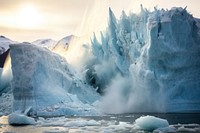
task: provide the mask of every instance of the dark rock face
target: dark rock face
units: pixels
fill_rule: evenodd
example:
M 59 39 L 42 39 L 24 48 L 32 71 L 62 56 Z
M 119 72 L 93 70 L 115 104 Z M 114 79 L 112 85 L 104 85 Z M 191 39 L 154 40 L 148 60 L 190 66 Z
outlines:
M 9 53 L 10 49 L 7 50 L 7 51 L 0 55 L 0 67 L 3 68 L 5 61 Z

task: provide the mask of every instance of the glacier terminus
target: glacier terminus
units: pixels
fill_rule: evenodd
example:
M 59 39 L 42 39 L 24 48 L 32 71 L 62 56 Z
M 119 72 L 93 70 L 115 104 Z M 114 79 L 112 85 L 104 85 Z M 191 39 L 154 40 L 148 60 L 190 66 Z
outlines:
M 71 38 L 79 38 L 74 36 L 70 38 L 64 38 L 57 43 L 53 40 L 49 39 L 45 40 L 38 40 L 33 43 L 24 42 L 20 43 L 16 42 L 0 37 L 0 41 L 4 39 L 4 43 L 9 42 L 9 45 L 0 45 L 0 54 L 2 54 L 8 49 L 10 49 L 11 68 L 0 68 L 0 98 L 2 102 L 0 104 L 0 115 L 10 115 L 11 124 L 14 117 L 19 118 L 23 118 L 26 124 L 34 123 L 30 117 L 41 117 L 72 115 L 78 115 L 82 116 L 87 115 L 117 114 L 124 113 L 152 112 L 161 113 L 192 113 L 200 111 L 200 19 L 195 18 L 187 12 L 186 8 L 173 8 L 169 10 L 159 9 L 155 8 L 153 12 L 141 7 L 141 11 L 139 14 L 131 13 L 128 16 L 123 10 L 120 18 L 118 20 L 110 8 L 108 14 L 108 25 L 106 29 L 100 33 L 96 33 L 91 37 L 91 41 L 86 44 L 80 44 L 84 56 L 75 60 L 81 63 L 77 66 L 69 63 L 68 59 L 54 52 L 54 47 L 58 48 L 65 48 L 64 52 L 70 52 L 71 48 L 76 46 L 69 44 Z M 6 74 L 5 69 L 12 72 Z

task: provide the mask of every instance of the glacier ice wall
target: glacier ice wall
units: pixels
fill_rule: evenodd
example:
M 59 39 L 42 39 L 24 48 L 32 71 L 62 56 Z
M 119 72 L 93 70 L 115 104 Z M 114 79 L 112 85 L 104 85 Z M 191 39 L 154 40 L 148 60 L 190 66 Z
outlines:
M 92 88 L 79 79 L 76 73 L 70 66 L 65 59 L 58 55 L 53 53 L 47 49 L 31 44 L 23 43 L 16 45 L 10 45 L 10 51 L 11 58 L 13 78 L 12 83 L 12 89 L 14 98 L 13 105 L 13 111 L 22 113 L 29 112 L 29 115 L 35 115 L 40 116 L 51 115 L 49 116 L 58 115 L 74 115 L 95 114 L 94 106 L 92 108 L 92 103 L 96 101 L 99 97 L 98 93 Z
M 107 87 L 101 88 L 106 90 L 101 105 L 105 112 L 112 113 L 135 112 L 196 112 L 200 111 L 200 24 L 199 26 L 200 21 L 191 15 L 184 8 L 173 8 L 170 10 L 159 10 L 155 8 L 155 11 L 151 12 L 141 8 L 141 13 L 138 15 L 131 12 L 129 16 L 123 11 L 119 20 L 115 18 L 113 12 L 109 8 L 109 18 L 107 30 L 101 33 L 101 39 L 99 42 L 94 35 L 92 42 L 92 52 L 98 61 L 97 63 L 92 65 L 90 69 L 96 74 L 92 76 L 99 81 L 106 79 L 112 82 L 107 83 Z M 93 69 L 97 66 L 102 69 L 107 70 L 114 70 L 107 64 L 108 68 L 103 62 L 107 62 L 109 64 L 115 64 L 115 75 L 98 75 L 98 70 Z

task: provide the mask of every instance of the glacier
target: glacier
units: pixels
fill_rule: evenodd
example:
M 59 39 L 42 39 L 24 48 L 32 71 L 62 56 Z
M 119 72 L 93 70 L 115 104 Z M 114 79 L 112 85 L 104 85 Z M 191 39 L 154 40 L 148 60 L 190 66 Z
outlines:
M 13 114 L 19 114 L 19 116 L 50 116 L 73 115 L 95 115 L 103 113 L 122 113 L 145 112 L 200 112 L 200 20 L 189 14 L 185 8 L 173 8 L 170 10 L 159 9 L 155 8 L 154 11 L 149 11 L 141 7 L 140 14 L 130 13 L 128 16 L 123 10 L 121 16 L 118 20 L 110 8 L 109 9 L 108 26 L 105 31 L 100 32 L 99 36 L 95 33 L 88 44 L 81 44 L 82 51 L 74 45 L 68 44 L 74 39 L 78 39 L 74 36 L 69 36 L 56 43 L 51 40 L 38 40 L 34 42 L 35 45 L 28 43 L 10 44 L 10 52 L 12 68 L 12 75 L 11 88 L 8 84 L 8 92 L 4 91 L 5 87 L 0 86 L 0 99 L 4 99 L 0 106 L 0 115 L 11 114 L 11 101 Z M 77 71 L 72 61 L 71 65 L 67 62 L 68 58 L 60 56 L 74 51 L 79 52 L 80 56 L 73 56 L 78 53 L 71 54 L 81 69 Z M 0 79 L 0 84 L 7 82 L 5 79 Z M 1 77 L 5 69 L 0 69 Z M 47 48 L 51 47 L 52 52 Z
M 94 108 L 93 103 L 100 98 L 100 95 L 91 87 L 82 81 L 74 70 L 67 62 L 64 58 L 50 51 L 46 48 L 41 47 L 27 43 L 22 43 L 15 45 L 10 45 L 10 50 L 13 78 L 11 84 L 13 95 L 13 105 L 12 109 L 14 113 L 15 112 L 27 115 L 34 116 L 49 116 L 72 115 L 84 115 L 89 114 L 91 115 L 98 114 L 98 111 Z
M 90 49 L 92 49 L 91 55 L 96 58 L 90 62 L 94 64 L 87 64 L 89 71 L 87 75 L 88 76 L 94 79 L 93 81 L 87 80 L 87 82 L 94 86 L 97 86 L 104 95 L 101 101 L 101 107 L 104 112 L 109 113 L 152 112 L 200 112 L 200 25 L 200 21 L 187 12 L 186 8 L 173 8 L 170 10 L 159 9 L 155 8 L 154 11 L 148 11 L 141 6 L 141 10 L 140 14 L 130 13 L 128 16 L 123 10 L 120 19 L 117 19 L 111 9 L 109 9 L 109 15 L 108 26 L 106 30 L 100 33 L 101 36 L 98 40 L 95 34 L 91 41 L 91 45 Z M 114 74 L 100 75 L 97 67 L 107 72 L 114 71 Z M 104 80 L 109 81 L 105 84 Z

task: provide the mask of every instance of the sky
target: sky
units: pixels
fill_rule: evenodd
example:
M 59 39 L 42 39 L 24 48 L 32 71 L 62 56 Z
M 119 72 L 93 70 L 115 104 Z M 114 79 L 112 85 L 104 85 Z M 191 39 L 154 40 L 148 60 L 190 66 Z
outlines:
M 159 8 L 169 9 L 172 7 L 183 7 L 187 6 L 187 10 L 195 17 L 200 18 L 200 10 L 199 6 L 200 4 L 200 0 L 136 0 L 0 0 L 0 35 L 2 35 L 19 42 L 27 41 L 31 42 L 38 39 L 47 38 L 51 38 L 55 40 L 58 40 L 66 36 L 73 34 L 78 36 L 82 36 L 87 34 L 105 29 L 107 22 L 108 8 L 111 7 L 113 11 L 117 18 L 119 18 L 121 11 L 125 10 L 127 14 L 131 11 L 134 12 L 139 13 L 141 4 L 146 8 L 152 10 L 155 5 Z

